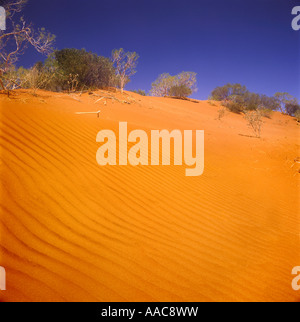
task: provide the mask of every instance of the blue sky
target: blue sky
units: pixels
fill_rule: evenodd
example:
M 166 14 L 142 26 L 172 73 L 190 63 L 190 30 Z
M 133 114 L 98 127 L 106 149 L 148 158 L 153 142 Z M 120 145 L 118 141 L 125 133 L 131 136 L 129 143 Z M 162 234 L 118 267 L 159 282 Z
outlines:
M 247 86 L 250 91 L 271 95 L 279 91 L 286 91 L 300 99 L 300 31 L 294 31 L 291 26 L 292 18 L 291 11 L 294 6 L 300 5 L 299 1 L 288 0 L 137 0 L 30 0 L 24 13 L 27 19 L 33 22 L 36 27 L 44 27 L 57 36 L 56 47 L 60 49 L 67 47 L 82 48 L 109 57 L 113 49 L 122 47 L 129 51 L 136 51 L 140 56 L 137 74 L 132 79 L 126 89 L 139 89 L 150 90 L 152 82 L 162 73 L 176 74 L 186 70 L 198 73 L 198 91 L 192 97 L 205 100 L 214 88 L 230 82 L 237 82 Z M 28 67 L 38 60 L 44 59 L 29 48 L 18 64 Z

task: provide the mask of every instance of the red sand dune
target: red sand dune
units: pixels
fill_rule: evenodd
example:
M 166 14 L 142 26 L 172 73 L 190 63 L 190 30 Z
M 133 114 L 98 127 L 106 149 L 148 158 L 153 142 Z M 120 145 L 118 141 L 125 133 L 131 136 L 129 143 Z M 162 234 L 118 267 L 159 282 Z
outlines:
M 144 97 L 126 92 L 124 98 L 117 94 L 118 98 L 131 101 L 129 105 L 111 100 L 95 102 L 101 96 L 83 95 L 75 99 L 66 94 L 39 91 L 36 97 L 25 91 L 18 91 L 10 98 L 0 94 L 1 160 L 0 265 L 7 269 L 7 291 L 0 293 L 0 301 L 300 301 L 300 294 L 292 289 L 292 268 L 300 265 L 299 216 L 299 163 L 294 163 L 299 156 L 299 127 L 294 119 L 275 112 L 270 120 L 265 118 L 261 139 L 254 138 L 242 116 L 228 113 L 221 121 L 217 119 L 219 104 L 211 105 L 207 102 L 194 102 L 163 98 Z M 129 129 L 205 130 L 205 171 L 202 177 L 185 177 L 185 166 L 101 167 L 96 163 L 96 134 L 103 129 L 112 129 L 117 132 L 120 121 L 128 122 Z M 102 110 L 99 120 L 95 115 L 76 115 L 75 112 L 94 111 Z M 98 95 L 111 95 L 98 91 Z

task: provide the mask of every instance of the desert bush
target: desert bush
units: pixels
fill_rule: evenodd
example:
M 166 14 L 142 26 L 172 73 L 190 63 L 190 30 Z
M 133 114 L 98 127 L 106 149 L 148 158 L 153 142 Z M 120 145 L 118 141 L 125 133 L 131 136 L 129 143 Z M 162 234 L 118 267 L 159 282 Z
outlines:
M 175 77 L 170 75 L 171 74 L 164 73 L 159 76 L 156 81 L 152 83 L 151 94 L 153 96 L 157 96 L 164 97 L 169 96 L 169 92 L 171 87 L 174 86 L 175 82 Z
M 293 105 L 298 105 L 298 103 L 297 99 L 288 93 L 284 92 L 283 93 L 279 92 L 278 94 L 277 92 L 274 96 L 277 102 L 278 108 L 282 113 L 286 113 L 290 115 L 288 109 Z
M 242 107 L 239 103 L 235 102 L 226 102 L 224 105 L 229 111 L 234 113 L 239 114 L 243 112 L 243 105 Z
M 139 90 L 135 90 L 131 91 L 142 96 L 146 96 L 146 94 L 147 96 L 146 91 L 140 89 Z
M 22 84 L 21 80 L 20 75 L 22 72 L 23 68 L 16 69 L 13 65 L 12 68 L 11 66 L 2 77 L 2 80 L 4 88 L 9 91 L 21 88 Z
M 244 104 L 237 99 L 235 98 L 231 98 L 231 100 L 223 102 L 222 105 L 227 108 L 230 112 L 238 114 L 242 113 L 244 110 Z
M 215 103 L 210 100 L 208 100 L 207 103 L 212 106 L 217 106 Z
M 73 93 L 77 91 L 78 90 L 79 80 L 78 82 L 79 75 L 77 74 L 75 75 L 71 74 L 70 73 L 68 82 L 69 88 L 69 93 Z
M 190 95 L 195 92 L 197 91 L 197 74 L 193 72 L 182 72 L 176 76 L 176 86 L 182 86 L 186 88 L 190 89 L 191 92 Z
M 227 84 L 225 86 L 219 87 L 218 87 L 212 91 L 211 96 L 213 100 L 220 101 L 225 101 L 229 99 L 233 96 L 241 96 L 248 92 L 246 87 L 241 85 L 242 84 Z
M 234 113 L 240 114 L 245 110 L 251 110 L 255 108 L 253 107 L 254 101 L 254 96 L 248 91 L 246 87 L 239 84 L 228 84 L 222 87 L 218 87 L 212 92 L 211 97 L 215 100 L 219 101 L 223 101 L 222 105 L 226 107 L 230 111 Z
M 183 72 L 175 76 L 165 73 L 160 75 L 156 81 L 152 83 L 151 94 L 154 96 L 159 96 L 164 97 L 169 96 L 186 97 L 197 91 L 196 84 L 197 84 L 196 73 L 190 72 Z M 179 95 L 173 95 L 176 94 L 181 94 Z
M 77 75 L 78 88 L 102 88 L 112 86 L 112 82 L 115 81 L 115 70 L 111 61 L 107 58 L 99 56 L 96 54 L 88 52 L 83 49 L 79 50 L 66 48 L 55 52 L 54 59 L 55 60 L 56 72 L 59 76 L 59 84 L 57 84 L 65 90 L 69 90 L 70 80 L 70 75 Z
M 259 110 L 262 116 L 263 117 L 271 119 L 273 112 L 271 109 L 265 108 L 260 108 Z
M 259 105 L 261 109 L 266 109 L 272 111 L 277 111 L 279 109 L 279 105 L 277 100 L 276 97 L 270 97 L 266 95 L 262 94 L 261 96 L 260 94 L 260 100 Z
M 210 96 L 211 101 L 212 100 L 219 101 L 224 101 L 230 96 L 229 93 L 228 85 L 226 85 L 222 87 L 218 87 L 213 90 Z
M 42 68 L 38 68 L 41 66 L 34 66 L 33 68 L 26 70 L 23 71 L 20 75 L 21 80 L 22 88 L 27 88 L 32 90 L 34 95 L 36 95 L 36 91 L 39 89 L 46 89 L 48 84 L 51 80 L 54 75 L 47 72 Z
M 4 74 L 3 79 L 5 86 L 8 90 L 12 90 L 20 88 L 31 89 L 33 90 L 33 94 L 35 94 L 37 89 L 46 89 L 49 83 L 54 75 L 48 71 L 44 69 L 43 64 L 39 62 L 39 63 L 35 64 L 33 68 L 27 69 L 21 67 L 17 69 L 14 67 L 12 67 Z
M 298 103 L 294 102 L 291 102 L 287 103 L 285 107 L 286 111 L 287 114 L 291 116 L 295 116 L 296 113 L 300 111 L 300 105 Z
M 179 86 L 174 86 L 170 88 L 169 95 L 175 97 L 181 98 L 190 96 L 193 92 L 188 86 L 184 85 L 177 85 Z
M 245 110 L 249 111 L 253 111 L 257 110 L 260 105 L 261 101 L 260 99 L 260 95 L 255 93 L 252 93 L 248 91 L 247 91 L 240 96 L 240 100 L 243 105 Z
M 278 110 L 280 107 L 280 105 L 277 97 L 269 97 L 265 95 L 258 94 L 250 92 L 246 87 L 239 84 L 228 84 L 222 87 L 218 87 L 211 92 L 211 98 L 214 100 L 226 102 L 225 103 L 228 109 L 235 113 L 240 113 L 244 110 L 249 111 L 254 111 L 258 109 Z
M 244 118 L 248 121 L 248 125 L 254 132 L 256 136 L 256 137 L 260 138 L 261 136 L 261 130 L 263 122 L 262 119 L 262 115 L 260 111 L 245 111 Z

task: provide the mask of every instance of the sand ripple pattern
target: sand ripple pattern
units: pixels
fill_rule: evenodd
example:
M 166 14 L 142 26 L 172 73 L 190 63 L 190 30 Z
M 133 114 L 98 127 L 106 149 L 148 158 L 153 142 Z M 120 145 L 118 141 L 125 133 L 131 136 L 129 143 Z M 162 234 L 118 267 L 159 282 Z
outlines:
M 299 154 L 299 130 L 291 118 L 277 114 L 265 121 L 262 140 L 254 139 L 241 116 L 229 115 L 222 121 L 216 120 L 218 108 L 203 102 L 196 104 L 191 102 L 135 96 L 139 104 L 126 105 L 109 103 L 98 120 L 94 115 L 77 116 L 74 112 L 94 109 L 96 105 L 88 95 L 82 97 L 80 102 L 69 99 L 67 95 L 40 92 L 37 98 L 22 92 L 12 99 L 0 96 L 0 146 L 1 182 L 0 227 L 0 265 L 6 267 L 8 291 L 0 293 L 0 301 L 300 301 L 300 295 L 291 288 L 292 268 L 300 265 L 299 220 L 299 179 L 293 161 Z M 96 162 L 96 134 L 102 129 L 109 128 L 117 131 L 119 121 L 127 121 L 131 129 L 204 129 L 206 142 L 205 171 L 203 177 L 185 178 L 185 167 L 99 167 Z

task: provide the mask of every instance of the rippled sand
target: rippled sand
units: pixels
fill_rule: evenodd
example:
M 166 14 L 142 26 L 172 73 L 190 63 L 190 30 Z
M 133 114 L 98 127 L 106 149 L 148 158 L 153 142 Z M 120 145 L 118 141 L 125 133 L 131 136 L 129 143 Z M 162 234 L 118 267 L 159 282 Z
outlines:
M 7 292 L 0 292 L 0 301 L 300 301 L 300 293 L 292 290 L 292 268 L 300 265 L 299 215 L 299 163 L 294 162 L 299 156 L 299 127 L 292 118 L 275 113 L 270 120 L 265 118 L 261 139 L 255 139 L 242 116 L 229 113 L 221 120 L 217 120 L 219 105 L 213 106 L 206 102 L 192 102 L 164 98 L 142 97 L 138 95 L 126 93 L 124 98 L 117 94 L 119 99 L 131 100 L 131 105 L 112 100 L 95 102 L 99 97 L 86 94 L 75 99 L 65 94 L 56 94 L 40 91 L 36 98 L 26 91 L 18 91 L 10 99 L 0 94 L 1 160 L 0 265 L 7 269 Z M 158 129 L 205 130 L 205 171 L 202 177 L 185 177 L 185 166 L 99 167 L 96 161 L 96 153 L 99 146 L 95 137 L 101 129 L 111 129 L 117 132 L 120 121 L 128 122 L 129 130 L 140 129 L 147 131 Z M 75 112 L 94 111 L 102 110 L 99 120 L 95 115 L 76 115 Z M 97 95 L 112 95 L 99 91 Z

